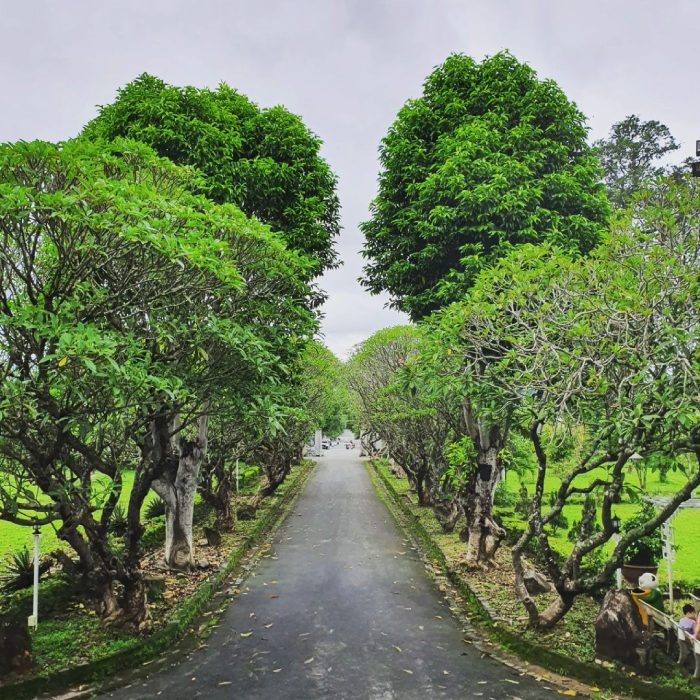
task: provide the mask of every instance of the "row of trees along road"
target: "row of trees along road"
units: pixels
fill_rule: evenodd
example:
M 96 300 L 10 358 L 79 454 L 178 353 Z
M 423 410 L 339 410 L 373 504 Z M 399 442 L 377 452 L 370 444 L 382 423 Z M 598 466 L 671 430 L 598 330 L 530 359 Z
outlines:
M 698 243 L 700 196 L 693 181 L 678 171 L 654 173 L 653 157 L 667 150 L 663 128 L 641 150 L 629 133 L 645 136 L 644 123 L 629 117 L 624 141 L 613 136 L 606 144 L 624 156 L 614 169 L 601 170 L 595 153 L 586 144 L 583 117 L 551 81 L 539 82 L 532 70 L 505 53 L 479 63 L 454 55 L 427 79 L 423 96 L 406 104 L 379 150 L 384 168 L 372 220 L 366 224 L 366 285 L 371 291 L 390 291 L 394 304 L 421 324 L 382 331 L 358 347 L 349 368 L 365 426 L 386 440 L 389 453 L 405 471 L 424 505 L 431 505 L 445 530 L 451 530 L 463 515 L 466 566 L 490 567 L 505 532 L 491 511 L 496 483 L 508 460 L 509 439 L 526 437 L 538 466 L 529 510 L 533 514 L 511 552 L 518 593 L 534 627 L 555 625 L 578 595 L 605 587 L 632 542 L 656 529 L 700 483 L 700 359 L 698 355 Z M 654 463 L 681 467 L 688 479 L 666 507 L 623 536 L 614 548 L 605 547 L 613 535 L 611 509 L 630 491 L 625 479 L 634 452 Z M 523 553 L 534 545 L 559 595 L 547 609 L 539 610 L 523 585 Z M 551 527 L 566 505 L 588 495 L 585 521 L 577 525 L 572 553 L 562 559 L 550 545 Z M 576 442 L 575 459 L 553 495 L 543 492 L 551 458 L 565 439 Z M 662 177 L 631 194 L 618 181 L 625 169 L 640 180 L 640 169 Z M 618 186 L 613 220 L 601 179 Z
M 264 111 L 225 85 L 215 91 L 174 88 L 146 74 L 122 90 L 77 139 L 56 145 L 42 142 L 5 144 L 0 149 L 0 277 L 4 292 L 0 307 L 0 518 L 19 524 L 55 524 L 59 538 L 68 544 L 78 560 L 63 556 L 65 567 L 97 601 L 98 612 L 110 622 L 142 624 L 148 611 L 140 564 L 141 508 L 151 488 L 164 500 L 166 515 L 165 562 L 173 569 L 194 568 L 193 511 L 198 482 L 203 484 L 203 498 L 216 508 L 220 527 L 234 527 L 236 514 L 231 498 L 231 466 L 239 456 L 261 465 L 265 478 L 258 498 L 271 494 L 289 471 L 311 429 L 332 413 L 331 381 L 338 360 L 312 339 L 318 328 L 317 305 L 324 298 L 312 280 L 337 262 L 332 242 L 339 229 L 335 177 L 318 154 L 320 141 L 282 107 Z M 125 470 L 135 472 L 128 500 L 123 548 L 109 536 L 110 522 L 122 497 Z

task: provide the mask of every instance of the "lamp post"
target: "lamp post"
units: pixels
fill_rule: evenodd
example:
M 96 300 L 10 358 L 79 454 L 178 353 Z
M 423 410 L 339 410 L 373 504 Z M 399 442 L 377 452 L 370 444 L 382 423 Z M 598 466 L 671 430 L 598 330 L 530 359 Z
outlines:
M 696 161 L 691 164 L 691 173 L 693 177 L 700 177 L 700 161 Z M 700 140 L 696 140 L 696 157 L 700 157 Z
M 39 566 L 39 551 L 40 529 L 38 523 L 34 522 L 33 529 L 34 551 L 34 577 L 33 600 L 33 613 L 29 619 L 29 625 L 34 627 L 35 630 L 38 625 L 38 606 L 39 584 L 39 575 L 40 571 Z
M 620 540 L 620 530 L 621 522 L 618 516 L 613 513 L 611 520 L 613 531 L 613 537 L 616 547 Z M 616 570 L 616 580 L 617 590 L 621 589 L 622 581 L 621 569 L 619 566 Z

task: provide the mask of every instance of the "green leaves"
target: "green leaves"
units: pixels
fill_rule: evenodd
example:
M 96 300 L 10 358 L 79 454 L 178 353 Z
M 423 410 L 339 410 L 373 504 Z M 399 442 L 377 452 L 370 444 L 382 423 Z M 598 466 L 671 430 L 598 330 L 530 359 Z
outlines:
M 552 81 L 539 81 L 534 71 L 504 51 L 478 64 L 466 55 L 452 55 L 425 80 L 423 97 L 406 103 L 380 146 L 381 167 L 379 195 L 372 204 L 372 219 L 361 226 L 367 240 L 363 254 L 367 260 L 363 285 L 372 293 L 387 291 L 392 295 L 392 304 L 417 320 L 464 296 L 481 270 L 509 252 L 516 245 L 549 241 L 573 252 L 587 252 L 596 245 L 608 219 L 608 206 L 600 184 L 600 168 L 587 143 L 583 116 Z
M 336 192 L 336 178 L 325 161 L 319 155 L 321 141 L 305 127 L 301 119 L 280 106 L 262 110 L 247 98 L 223 83 L 215 90 L 170 86 L 150 75 L 143 74 L 120 90 L 116 102 L 101 108 L 99 116 L 85 128 L 84 135 L 90 139 L 126 137 L 147 144 L 176 164 L 194 166 L 199 174 L 191 173 L 188 187 L 192 192 L 203 193 L 214 202 L 236 204 L 247 215 L 267 224 L 280 235 L 290 250 L 299 251 L 313 262 L 307 269 L 308 279 L 338 265 L 333 243 L 339 232 L 339 204 Z

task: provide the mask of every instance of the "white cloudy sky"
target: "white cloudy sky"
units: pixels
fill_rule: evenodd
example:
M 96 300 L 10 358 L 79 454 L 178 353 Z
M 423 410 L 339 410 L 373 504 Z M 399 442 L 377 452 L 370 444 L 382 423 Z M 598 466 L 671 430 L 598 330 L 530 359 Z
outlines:
M 338 247 L 345 266 L 325 277 L 322 284 L 330 294 L 324 328 L 327 344 L 339 355 L 379 328 L 402 321 L 400 315 L 383 307 L 387 299 L 367 296 L 356 281 L 361 273 L 359 221 L 364 220 L 376 188 L 377 146 L 405 99 L 419 95 L 423 78 L 452 52 L 463 52 L 478 58 L 505 48 L 533 66 L 541 76 L 554 78 L 589 117 L 593 139 L 605 134 L 612 123 L 631 113 L 666 123 L 683 145 L 682 156 L 694 155 L 695 138 L 700 138 L 700 0 L 295 0 L 2 0 L 0 7 L 0 141 L 37 138 L 57 141 L 73 136 L 95 113 L 95 105 L 111 102 L 117 88 L 145 70 L 175 85 L 216 86 L 222 79 L 265 107 L 280 103 L 299 115 L 325 142 L 323 153 L 338 176 L 344 228 Z

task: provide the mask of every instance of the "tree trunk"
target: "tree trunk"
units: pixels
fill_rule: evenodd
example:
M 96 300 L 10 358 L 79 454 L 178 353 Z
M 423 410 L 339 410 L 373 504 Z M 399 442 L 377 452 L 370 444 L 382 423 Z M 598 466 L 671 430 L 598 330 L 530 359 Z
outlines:
M 127 622 L 142 627 L 148 619 L 147 591 L 140 571 L 137 575 L 130 576 L 124 584 L 124 592 L 122 601 L 123 619 Z
M 172 569 L 182 571 L 190 571 L 195 568 L 193 534 L 194 503 L 196 494 L 198 473 L 206 452 L 207 444 L 207 432 L 209 403 L 205 402 L 199 422 L 197 439 L 193 441 L 181 440 L 178 421 L 174 421 L 175 426 L 173 439 L 177 447 L 175 454 L 180 456 L 164 470 L 163 475 L 153 481 L 152 488 L 162 499 L 166 506 L 166 525 L 165 562 Z
M 233 507 L 233 495 L 231 491 L 229 483 L 225 480 L 220 482 L 217 489 L 213 503 L 216 512 L 215 529 L 224 532 L 232 532 L 235 528 L 236 522 L 235 511 Z
M 468 523 L 459 537 L 468 544 L 464 563 L 470 568 L 487 568 L 493 564 L 495 553 L 506 533 L 492 517 L 493 496 L 495 485 L 499 478 L 501 465 L 500 453 L 503 445 L 497 430 L 492 429 L 485 447 L 477 443 L 477 459 L 476 470 L 470 479 L 467 489 L 460 493 L 460 500 Z
M 454 500 L 448 500 L 446 501 L 437 501 L 433 506 L 435 515 L 441 527 L 443 533 L 448 534 L 453 532 L 461 513 L 458 503 Z

